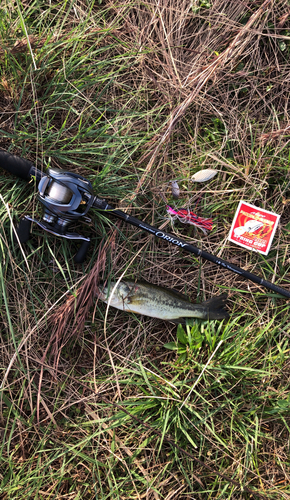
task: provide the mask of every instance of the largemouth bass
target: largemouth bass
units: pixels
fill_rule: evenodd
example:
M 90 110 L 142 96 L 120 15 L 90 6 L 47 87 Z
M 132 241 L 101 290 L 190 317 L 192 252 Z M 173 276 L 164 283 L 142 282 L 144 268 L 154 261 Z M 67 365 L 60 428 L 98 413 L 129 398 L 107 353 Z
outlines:
M 206 320 L 221 320 L 227 318 L 228 314 L 224 307 L 226 303 L 227 295 L 225 294 L 212 298 L 200 304 L 195 304 L 191 302 L 184 296 L 178 292 L 145 282 L 139 283 L 132 281 L 121 281 L 116 286 L 116 282 L 110 282 L 110 290 L 107 285 L 102 288 L 99 298 L 111 306 L 124 311 L 140 314 L 155 318 L 177 322 L 181 322 L 188 318 L 198 318 Z

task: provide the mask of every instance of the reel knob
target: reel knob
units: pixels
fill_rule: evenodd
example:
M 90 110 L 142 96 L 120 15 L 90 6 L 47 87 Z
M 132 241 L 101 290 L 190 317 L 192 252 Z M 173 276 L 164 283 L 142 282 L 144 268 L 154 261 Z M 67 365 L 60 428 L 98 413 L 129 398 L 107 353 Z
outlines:
M 83 263 L 86 257 L 87 252 L 90 244 L 90 241 L 83 241 L 83 242 L 77 253 L 74 258 L 74 262 L 78 264 L 79 264 Z
M 21 219 L 18 227 L 16 230 L 17 235 L 19 239 L 20 243 L 26 243 L 30 238 L 31 221 L 25 218 L 24 218 L 22 219 Z M 13 238 L 15 243 L 18 243 L 18 241 L 14 233 Z

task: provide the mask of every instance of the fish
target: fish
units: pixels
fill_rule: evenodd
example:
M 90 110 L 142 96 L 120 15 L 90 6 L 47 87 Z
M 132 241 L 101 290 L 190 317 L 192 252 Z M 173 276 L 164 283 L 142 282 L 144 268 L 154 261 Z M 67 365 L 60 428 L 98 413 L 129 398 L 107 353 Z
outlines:
M 120 310 L 143 315 L 158 319 L 172 321 L 176 323 L 184 323 L 186 318 L 197 318 L 205 320 L 220 320 L 228 318 L 229 314 L 224 308 L 226 304 L 227 296 L 226 294 L 214 297 L 200 304 L 191 303 L 188 298 L 179 292 L 165 288 L 146 282 L 127 281 L 111 282 L 109 288 L 108 285 L 100 287 L 99 298 L 111 306 Z
M 192 181 L 195 182 L 205 182 L 211 179 L 217 174 L 217 170 L 211 169 L 204 169 L 206 170 L 201 170 L 195 173 L 191 178 Z

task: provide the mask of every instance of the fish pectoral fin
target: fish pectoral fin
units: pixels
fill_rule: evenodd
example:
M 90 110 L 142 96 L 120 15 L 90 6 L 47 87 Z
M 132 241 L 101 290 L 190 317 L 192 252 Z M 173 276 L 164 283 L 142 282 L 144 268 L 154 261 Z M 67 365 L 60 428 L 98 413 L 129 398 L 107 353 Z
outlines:
M 142 314 L 142 313 L 133 309 L 134 310 L 126 309 L 125 310 L 125 311 L 131 313 L 139 315 Z

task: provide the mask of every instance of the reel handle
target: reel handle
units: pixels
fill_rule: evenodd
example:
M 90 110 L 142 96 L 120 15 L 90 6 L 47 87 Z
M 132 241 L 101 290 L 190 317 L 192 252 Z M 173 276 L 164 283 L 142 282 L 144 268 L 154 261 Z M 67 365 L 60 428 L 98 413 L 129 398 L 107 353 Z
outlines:
M 90 244 L 90 241 L 83 241 L 83 242 L 77 253 L 74 258 L 74 262 L 77 264 L 79 264 L 83 263 L 86 257 L 87 252 Z
M 16 230 L 17 235 L 19 239 L 20 243 L 26 243 L 30 238 L 31 221 L 25 218 L 24 218 L 22 219 L 21 219 L 18 227 Z M 15 233 L 13 236 L 15 244 L 16 243 L 18 243 Z
M 20 221 L 18 228 L 16 230 L 17 235 L 20 243 L 26 243 L 30 238 L 30 232 L 32 220 L 24 216 Z M 90 240 L 83 240 L 81 245 L 79 249 L 74 258 L 74 262 L 77 264 L 81 264 L 85 261 L 86 255 L 90 244 Z M 14 233 L 13 237 L 16 244 L 19 243 L 16 236 Z
M 34 167 L 33 163 L 27 160 L 17 156 L 11 154 L 4 150 L 0 150 L 0 167 L 14 175 L 22 179 L 29 181 L 33 175 L 35 176 L 37 181 L 41 179 L 43 175 L 41 171 Z

